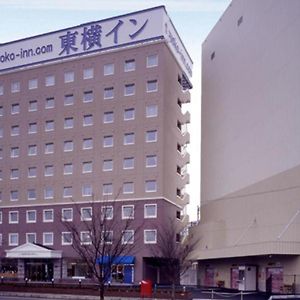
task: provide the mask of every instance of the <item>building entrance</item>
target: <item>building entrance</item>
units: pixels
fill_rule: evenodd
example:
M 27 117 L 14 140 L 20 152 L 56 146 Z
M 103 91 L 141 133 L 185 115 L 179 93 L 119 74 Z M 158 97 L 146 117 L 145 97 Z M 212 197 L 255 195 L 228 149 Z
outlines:
M 53 264 L 54 263 L 49 260 L 37 260 L 31 259 L 29 260 L 25 260 L 25 277 L 32 281 L 51 281 L 53 277 Z

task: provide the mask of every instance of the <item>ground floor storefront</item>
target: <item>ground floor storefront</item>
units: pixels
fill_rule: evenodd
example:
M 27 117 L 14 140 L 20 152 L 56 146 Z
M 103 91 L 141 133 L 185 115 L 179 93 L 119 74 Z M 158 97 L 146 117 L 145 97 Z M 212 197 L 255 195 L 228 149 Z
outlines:
M 28 243 L 6 251 L 6 257 L 0 259 L 0 274 L 3 278 L 28 281 L 33 282 L 70 281 L 82 282 L 92 280 L 93 276 L 92 272 L 84 261 L 78 257 L 65 257 L 63 251 L 53 249 L 36 244 Z M 96 262 L 103 271 L 107 284 L 137 284 L 144 279 L 149 280 L 153 283 L 167 284 L 170 277 L 166 273 L 167 267 L 159 259 L 155 259 L 148 257 L 143 257 L 126 255 L 113 257 L 105 256 L 99 258 Z
M 198 284 L 209 287 L 223 287 L 235 289 L 243 291 L 259 291 L 275 293 L 289 293 L 300 292 L 300 257 L 295 255 L 269 255 L 265 256 L 255 256 L 217 259 L 199 260 L 198 263 Z

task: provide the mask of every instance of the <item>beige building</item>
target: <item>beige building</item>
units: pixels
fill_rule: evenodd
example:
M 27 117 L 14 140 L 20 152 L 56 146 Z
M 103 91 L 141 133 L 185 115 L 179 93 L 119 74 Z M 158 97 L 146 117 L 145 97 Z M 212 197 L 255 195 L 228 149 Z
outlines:
M 214 286 L 221 285 L 242 290 L 255 290 L 279 292 L 289 292 L 294 286 L 300 292 L 300 138 L 300 100 L 300 58 L 300 2 L 296 0 L 287 1 L 283 0 L 234 0 L 203 43 L 202 64 L 202 142 L 201 165 L 201 223 L 193 229 L 201 244 L 193 256 L 199 263 L 199 281 L 201 285 Z

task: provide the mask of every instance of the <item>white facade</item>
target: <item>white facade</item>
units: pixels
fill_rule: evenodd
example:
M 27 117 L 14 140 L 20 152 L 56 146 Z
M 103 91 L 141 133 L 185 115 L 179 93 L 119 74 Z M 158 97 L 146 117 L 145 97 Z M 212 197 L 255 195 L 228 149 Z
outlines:
M 225 286 L 239 288 L 233 286 L 231 270 L 242 265 L 256 265 L 258 269 L 256 281 L 258 290 L 268 290 L 267 280 L 274 268 L 281 280 L 278 284 L 278 292 L 283 292 L 286 285 L 292 285 L 289 277 L 299 273 L 300 267 L 300 200 L 299 196 L 300 162 L 300 120 L 299 115 L 300 107 L 299 94 L 300 62 L 299 58 L 300 42 L 300 2 L 295 0 L 289 1 L 280 0 L 252 1 L 241 0 L 232 2 L 203 44 L 202 65 L 202 109 L 201 200 L 202 205 L 200 226 L 194 229 L 201 241 L 201 245 L 194 257 L 200 261 L 200 283 L 208 282 L 211 286 L 224 281 Z

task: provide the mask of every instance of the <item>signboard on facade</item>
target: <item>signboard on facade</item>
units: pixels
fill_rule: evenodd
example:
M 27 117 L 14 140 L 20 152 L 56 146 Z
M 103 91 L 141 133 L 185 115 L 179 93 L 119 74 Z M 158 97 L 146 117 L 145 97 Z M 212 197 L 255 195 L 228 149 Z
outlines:
M 70 28 L 3 44 L 0 45 L 0 72 L 11 70 L 17 68 L 55 61 L 108 50 L 123 47 L 154 40 L 165 40 L 173 53 L 176 59 L 187 75 L 191 78 L 192 72 L 192 62 L 176 31 L 165 10 L 164 6 L 157 7 L 133 13 L 85 24 Z

